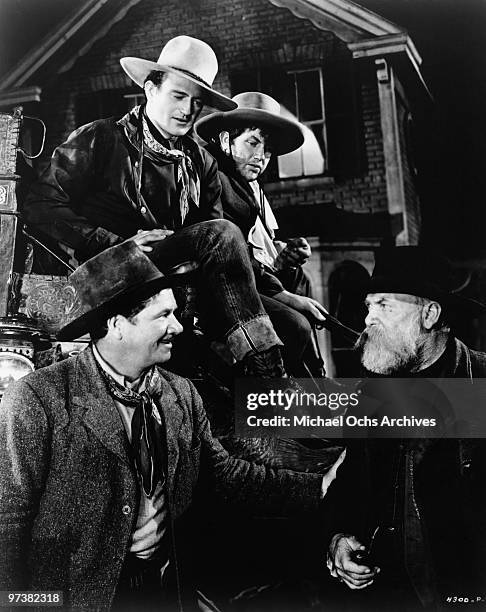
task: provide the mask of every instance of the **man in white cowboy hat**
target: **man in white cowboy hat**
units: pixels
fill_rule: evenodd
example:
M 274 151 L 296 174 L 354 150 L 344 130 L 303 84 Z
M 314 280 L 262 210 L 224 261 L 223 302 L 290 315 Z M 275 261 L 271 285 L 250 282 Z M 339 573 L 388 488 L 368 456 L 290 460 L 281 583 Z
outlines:
M 219 66 L 214 51 L 203 41 L 187 36 L 177 36 L 166 43 L 157 62 L 131 57 L 122 58 L 121 65 L 132 80 L 145 90 L 146 102 L 118 120 L 112 118 L 95 121 L 78 129 L 55 150 L 49 166 L 33 187 L 22 212 L 30 228 L 54 242 L 60 248 L 74 255 L 77 264 L 113 245 L 130 238 L 145 251 L 162 270 L 189 260 L 195 260 L 203 276 L 202 309 L 212 319 L 206 323 L 216 337 L 225 341 L 237 363 L 244 361 L 247 374 L 277 376 L 284 375 L 279 347 L 281 343 L 264 311 L 254 284 L 253 275 L 242 236 L 235 226 L 222 219 L 220 199 L 221 187 L 214 159 L 190 137 L 190 131 L 205 104 L 224 110 L 231 110 L 237 104 L 211 87 Z
M 486 447 L 484 440 L 442 439 L 371 440 L 348 450 L 347 473 L 342 475 L 342 496 L 344 511 L 340 511 L 343 533 L 335 535 L 330 546 L 328 566 L 332 575 L 352 590 L 364 590 L 361 595 L 353 593 L 350 601 L 369 610 L 398 610 L 445 609 L 447 596 L 467 592 L 479 594 L 484 587 L 486 548 Z M 365 328 L 357 343 L 363 367 L 371 378 L 364 386 L 363 392 L 390 400 L 389 390 L 398 397 L 418 406 L 417 399 L 426 379 L 449 378 L 464 379 L 465 389 L 477 378 L 486 378 L 486 354 L 469 348 L 452 333 L 452 326 L 459 317 L 473 317 L 485 312 L 483 304 L 454 293 L 454 277 L 450 263 L 433 251 L 419 246 L 383 248 L 377 252 L 375 267 L 367 288 L 366 304 L 368 309 Z M 382 377 L 405 378 L 392 388 L 379 386 Z M 372 549 L 368 559 L 362 542 Z M 338 591 L 335 600 L 342 601 L 343 593 Z
M 310 247 L 303 237 L 290 240 L 287 244 L 275 240 L 275 232 L 278 226 L 270 205 L 258 181 L 267 167 L 272 154 L 281 155 L 298 149 L 304 142 L 302 127 L 297 123 L 280 115 L 280 104 L 268 95 L 258 92 L 243 92 L 232 99 L 239 106 L 234 110 L 215 112 L 199 120 L 196 125 L 196 133 L 208 143 L 207 149 L 217 160 L 222 189 L 221 199 L 225 218 L 235 223 L 246 237 L 251 251 L 257 283 L 265 308 L 269 314 L 279 336 L 285 342 L 284 354 L 286 365 L 294 375 L 308 376 L 308 367 L 312 374 L 321 374 L 322 362 L 316 353 L 312 336 L 311 323 L 323 324 L 327 313 L 321 304 L 310 297 L 310 282 L 300 266 L 310 257 Z
M 66 339 L 90 332 L 93 343 L 79 355 L 39 370 L 10 386 L 3 398 L 0 417 L 0 590 L 58 592 L 35 600 L 62 606 L 62 610 L 194 610 L 194 593 L 184 579 L 185 562 L 177 553 L 185 539 L 183 517 L 192 503 L 200 472 L 207 477 L 206 486 L 225 500 L 259 507 L 268 512 L 312 510 L 326 493 L 344 456 L 340 456 L 325 476 L 273 470 L 231 457 L 213 437 L 200 397 L 190 382 L 159 367 L 170 359 L 173 340 L 182 329 L 174 314 L 176 305 L 171 288 L 177 277 L 164 276 L 132 240 L 108 249 L 78 267 L 69 278 L 76 299 L 60 335 Z

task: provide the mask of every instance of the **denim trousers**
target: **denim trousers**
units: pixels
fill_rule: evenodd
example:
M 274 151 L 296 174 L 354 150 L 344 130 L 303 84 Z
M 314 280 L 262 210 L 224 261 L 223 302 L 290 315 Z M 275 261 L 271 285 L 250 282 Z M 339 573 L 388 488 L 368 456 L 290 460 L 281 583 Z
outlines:
M 240 361 L 249 353 L 263 351 L 282 343 L 277 335 L 263 306 L 256 288 L 254 276 L 245 239 L 237 226 L 225 219 L 206 221 L 182 228 L 172 235 L 158 242 L 150 244 L 154 249 L 147 254 L 162 272 L 167 273 L 172 268 L 186 262 L 196 262 L 198 269 L 198 306 L 211 334 L 216 338 L 225 341 L 235 360 Z

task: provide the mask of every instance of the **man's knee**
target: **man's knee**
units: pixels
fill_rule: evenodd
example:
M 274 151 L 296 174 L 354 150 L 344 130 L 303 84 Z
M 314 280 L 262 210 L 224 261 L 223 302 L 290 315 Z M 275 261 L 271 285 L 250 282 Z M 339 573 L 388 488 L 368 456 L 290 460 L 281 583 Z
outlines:
M 312 338 L 312 328 L 307 318 L 299 312 L 292 309 L 288 309 L 285 314 L 286 315 L 282 322 L 285 327 L 284 332 L 282 329 L 282 334 L 285 344 L 289 344 L 295 348 L 299 348 L 299 350 L 304 350 Z
M 303 343 L 306 344 L 309 342 L 312 336 L 312 328 L 310 323 L 308 319 L 304 315 L 297 311 L 294 316 L 294 325 L 296 332 Z
M 246 242 L 240 229 L 231 221 L 224 219 L 218 219 L 205 222 L 207 225 L 208 230 L 217 235 L 219 239 L 229 243 L 237 243 L 246 245 Z

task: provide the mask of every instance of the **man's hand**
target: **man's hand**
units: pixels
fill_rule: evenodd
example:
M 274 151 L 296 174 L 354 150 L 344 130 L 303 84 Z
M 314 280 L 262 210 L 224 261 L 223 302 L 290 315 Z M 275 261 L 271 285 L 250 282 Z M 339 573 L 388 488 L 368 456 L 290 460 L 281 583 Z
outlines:
M 351 554 L 355 551 L 366 551 L 365 547 L 353 535 L 336 534 L 333 538 L 330 545 L 327 558 L 327 566 L 332 576 L 343 582 L 351 589 L 362 589 L 372 584 L 381 570 L 377 567 L 371 568 L 354 562 Z
M 152 251 L 152 246 L 151 248 L 150 243 L 159 241 L 175 233 L 171 230 L 159 229 L 154 229 L 152 230 L 138 230 L 136 235 L 135 235 L 127 240 L 134 241 L 137 245 L 142 251 L 147 252 Z
M 346 448 L 341 453 L 336 461 L 324 476 L 323 478 L 321 490 L 321 500 L 326 495 L 328 488 L 333 481 L 336 477 L 337 470 L 344 460 L 346 455 Z
M 273 296 L 276 299 L 302 313 L 312 322 L 316 324 L 323 324 L 326 320 L 327 310 L 315 299 L 291 293 L 285 290 Z
M 294 238 L 289 240 L 286 245 L 277 257 L 275 264 L 276 270 L 282 270 L 286 268 L 294 268 L 302 265 L 307 262 L 311 254 L 311 247 L 305 238 L 300 237 L 298 238 Z

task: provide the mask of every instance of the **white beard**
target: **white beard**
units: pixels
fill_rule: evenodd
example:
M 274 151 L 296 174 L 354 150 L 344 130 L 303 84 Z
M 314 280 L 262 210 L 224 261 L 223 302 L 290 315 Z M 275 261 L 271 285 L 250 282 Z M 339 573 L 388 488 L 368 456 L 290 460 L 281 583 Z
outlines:
M 388 375 L 400 372 L 410 372 L 419 361 L 420 333 L 420 327 L 418 320 L 414 320 L 406 330 L 396 329 L 392 335 L 381 326 L 373 325 L 364 330 L 356 343 L 355 347 L 361 350 L 361 362 L 365 369 L 374 373 Z

